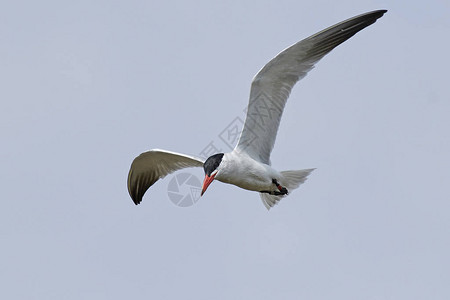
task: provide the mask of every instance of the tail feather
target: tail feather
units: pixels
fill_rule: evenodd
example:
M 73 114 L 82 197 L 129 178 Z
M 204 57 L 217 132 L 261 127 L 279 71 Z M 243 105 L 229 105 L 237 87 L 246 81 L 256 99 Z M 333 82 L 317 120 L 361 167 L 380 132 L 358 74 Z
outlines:
M 260 196 L 262 201 L 264 205 L 267 209 L 268 210 L 279 202 L 284 196 L 271 195 L 267 193 L 260 193 Z
M 294 170 L 284 171 L 280 172 L 282 176 L 280 180 L 280 184 L 286 188 L 290 192 L 297 188 L 306 181 L 307 177 L 314 169 L 305 169 L 303 170 Z M 288 195 L 271 195 L 267 193 L 259 193 L 263 203 L 268 210 L 279 202 L 283 198 Z

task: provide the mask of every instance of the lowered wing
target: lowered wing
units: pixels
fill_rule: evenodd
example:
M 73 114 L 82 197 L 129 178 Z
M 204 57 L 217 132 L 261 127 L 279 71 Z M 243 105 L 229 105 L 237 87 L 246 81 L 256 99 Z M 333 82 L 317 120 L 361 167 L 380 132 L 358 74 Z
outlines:
M 191 156 L 163 150 L 155 149 L 145 152 L 136 157 L 132 163 L 128 176 L 128 190 L 132 199 L 136 205 L 140 203 L 145 192 L 159 179 L 179 169 L 191 167 L 202 167 L 204 162 L 202 159 Z

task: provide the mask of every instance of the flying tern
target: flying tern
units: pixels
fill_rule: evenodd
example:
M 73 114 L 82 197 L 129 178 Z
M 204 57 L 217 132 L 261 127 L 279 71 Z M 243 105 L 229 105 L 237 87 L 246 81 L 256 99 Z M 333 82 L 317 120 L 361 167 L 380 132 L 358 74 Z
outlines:
M 377 10 L 353 17 L 323 30 L 287 48 L 270 61 L 257 73 L 252 82 L 246 120 L 238 142 L 234 150 L 228 153 L 217 153 L 204 160 L 197 157 L 159 149 L 154 149 L 141 154 L 132 162 L 128 177 L 128 191 L 135 204 L 139 204 L 148 188 L 153 185 L 156 181 L 177 170 L 189 167 L 203 167 L 205 174 L 201 195 L 203 195 L 210 184 L 215 180 L 235 185 L 244 189 L 259 192 L 264 205 L 269 209 L 305 181 L 307 177 L 314 169 L 284 171 L 280 172 L 271 167 L 270 155 L 273 148 L 284 107 L 291 91 L 296 82 L 303 78 L 313 68 L 316 63 L 333 49 L 366 27 L 376 22 L 388 10 Z

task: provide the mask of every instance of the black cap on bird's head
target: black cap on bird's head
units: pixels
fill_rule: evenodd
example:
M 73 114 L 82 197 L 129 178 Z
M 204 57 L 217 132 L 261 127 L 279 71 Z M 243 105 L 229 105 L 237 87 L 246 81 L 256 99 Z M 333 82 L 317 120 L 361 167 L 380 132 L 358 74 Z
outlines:
M 205 173 L 205 178 L 203 183 L 201 195 L 203 195 L 207 188 L 212 182 L 214 178 L 217 173 L 217 169 L 219 166 L 221 162 L 224 155 L 224 153 L 219 153 L 209 157 L 205 162 L 203 166 Z

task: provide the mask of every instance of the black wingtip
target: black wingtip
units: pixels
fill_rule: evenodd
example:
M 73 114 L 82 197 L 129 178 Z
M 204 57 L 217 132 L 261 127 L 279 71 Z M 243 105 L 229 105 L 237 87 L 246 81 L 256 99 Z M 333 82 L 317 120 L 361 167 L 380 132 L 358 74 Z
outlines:
M 133 174 L 133 170 L 132 167 L 131 167 L 128 174 L 127 183 L 127 187 L 129 195 L 135 205 L 137 205 L 141 203 L 143 196 L 144 195 L 140 195 L 139 190 L 140 189 L 136 189 L 132 188 L 131 183 Z
M 352 18 L 354 19 L 367 17 L 374 18 L 374 20 L 381 18 L 388 10 L 384 9 L 379 9 L 381 10 L 376 10 L 368 12 L 358 15 Z
M 142 199 L 142 197 L 140 198 L 131 197 L 135 205 L 139 205 L 141 203 Z
M 381 14 L 380 17 L 384 15 L 384 14 L 388 12 L 388 10 L 386 9 L 381 9 L 383 10 L 379 10 L 380 14 Z
M 362 14 L 363 15 L 358 15 L 361 16 L 370 16 L 375 17 L 375 19 L 381 18 L 388 10 L 384 9 L 379 9 L 381 10 L 376 10 Z
M 135 205 L 139 205 L 142 201 L 143 195 L 139 190 L 135 190 L 134 192 L 130 190 L 129 189 L 129 194 Z
M 377 15 L 377 19 L 382 17 L 388 10 L 386 9 L 382 9 L 380 10 L 376 10 L 369 13 L 367 14 L 373 14 Z

